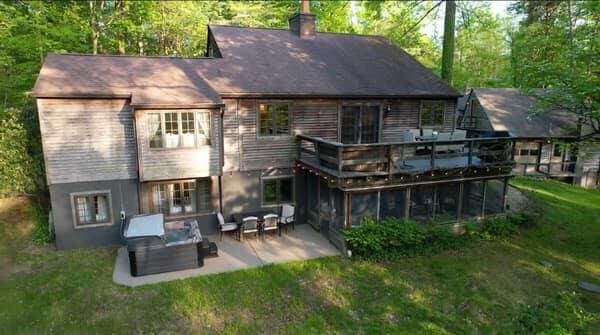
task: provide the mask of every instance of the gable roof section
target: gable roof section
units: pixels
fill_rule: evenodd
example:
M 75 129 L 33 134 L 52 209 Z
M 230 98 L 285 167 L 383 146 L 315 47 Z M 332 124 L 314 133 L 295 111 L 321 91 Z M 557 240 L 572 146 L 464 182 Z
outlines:
M 188 59 L 163 57 L 144 57 L 81 55 L 65 55 L 49 54 L 46 58 L 35 85 L 32 94 L 37 97 L 63 97 L 67 98 L 90 97 L 131 97 L 131 105 L 136 106 L 198 106 L 221 104 L 222 102 L 219 96 L 196 71 L 192 69 Z M 210 59 L 197 59 L 199 63 Z
M 572 114 L 562 111 L 552 111 L 539 115 L 530 115 L 529 111 L 534 106 L 536 99 L 531 96 L 522 95 L 517 88 L 474 88 L 474 94 L 483 108 L 495 132 L 496 131 L 508 131 L 511 135 L 519 137 L 539 137 L 562 136 L 567 135 L 567 129 L 576 126 L 576 118 Z
M 457 97 L 462 95 L 405 52 L 391 44 L 387 39 L 375 36 L 329 33 L 316 33 L 315 36 L 301 38 L 288 30 L 278 29 L 246 28 L 210 25 L 209 30 L 216 43 L 223 58 L 210 62 L 203 63 L 201 70 L 205 77 L 222 96 L 260 95 L 303 96 L 376 97 Z
M 49 54 L 46 58 L 32 93 L 36 97 L 88 98 L 93 97 L 130 97 L 133 106 L 196 106 L 222 103 L 221 97 L 341 97 L 358 98 L 377 97 L 454 98 L 461 95 L 409 55 L 382 37 L 346 34 L 318 33 L 314 36 L 301 38 L 288 30 L 244 28 L 223 26 L 209 26 L 209 32 L 216 42 L 223 58 L 136 57 L 132 56 L 68 55 Z

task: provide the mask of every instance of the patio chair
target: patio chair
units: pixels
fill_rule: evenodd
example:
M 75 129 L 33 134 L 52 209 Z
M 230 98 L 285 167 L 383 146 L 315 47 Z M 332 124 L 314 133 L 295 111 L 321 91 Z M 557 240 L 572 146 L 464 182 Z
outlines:
M 237 232 L 238 230 L 238 224 L 234 222 L 228 222 L 226 223 L 223 217 L 222 213 L 218 212 L 217 217 L 219 225 L 220 233 L 220 239 L 222 242 L 222 238 L 225 232 L 231 232 L 229 231 Z
M 447 141 L 451 139 L 451 133 L 447 132 L 441 132 L 438 134 L 437 141 Z M 439 144 L 441 145 L 436 145 L 436 152 L 445 152 L 449 151 L 450 147 L 449 145 L 445 144 Z
M 466 138 L 467 132 L 464 130 L 455 129 L 452 133 L 451 136 L 451 140 L 465 140 Z M 449 150 L 451 151 L 462 152 L 464 148 L 464 143 L 459 143 L 461 144 L 454 144 L 449 146 Z
M 277 230 L 279 229 L 278 220 L 278 216 L 275 214 L 268 214 L 264 216 L 263 217 L 263 223 L 262 230 L 263 234 L 269 231 Z
M 254 233 L 258 238 L 259 230 L 258 218 L 254 216 L 249 216 L 251 217 L 246 217 L 242 219 L 242 223 L 239 229 L 239 231 L 240 241 L 243 237 L 243 234 L 250 234 Z
M 286 233 L 287 234 L 288 227 L 291 223 L 292 229 L 295 229 L 295 210 L 294 206 L 287 204 L 283 204 L 281 210 L 281 214 L 279 218 L 280 231 L 279 232 L 281 236 L 281 228 L 285 227 Z

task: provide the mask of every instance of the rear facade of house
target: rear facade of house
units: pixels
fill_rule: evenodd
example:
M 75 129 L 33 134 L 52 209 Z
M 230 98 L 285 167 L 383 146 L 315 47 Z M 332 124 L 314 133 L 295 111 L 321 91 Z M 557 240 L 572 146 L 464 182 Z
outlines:
M 495 139 L 490 141 L 467 140 L 442 143 L 426 142 L 429 131 L 453 133 L 457 98 L 461 95 L 400 49 L 379 37 L 315 32 L 315 16 L 302 12 L 291 18 L 289 30 L 209 26 L 206 58 L 132 57 L 76 55 L 48 55 L 33 92 L 37 100 L 47 176 L 58 249 L 120 243 L 121 212 L 127 217 L 142 213 L 164 213 L 168 221 L 196 217 L 204 234 L 217 231 L 216 211 L 229 218 L 232 214 L 269 208 L 275 210 L 285 203 L 295 204 L 297 223 L 309 223 L 343 250 L 343 230 L 359 224 L 362 217 L 369 216 L 377 220 L 390 216 L 426 221 L 433 219 L 453 221 L 503 212 L 506 183 L 512 167 L 512 140 Z M 425 136 L 421 142 L 406 142 L 407 129 Z

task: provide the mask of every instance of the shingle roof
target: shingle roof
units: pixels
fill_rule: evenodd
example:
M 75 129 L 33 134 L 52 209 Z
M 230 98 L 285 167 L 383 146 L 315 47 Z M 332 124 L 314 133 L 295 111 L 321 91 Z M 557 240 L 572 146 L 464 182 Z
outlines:
M 32 94 L 39 97 L 131 97 L 131 105 L 191 105 L 218 104 L 222 103 L 219 96 L 190 66 L 189 60 L 178 58 L 156 57 L 136 57 L 88 55 L 65 55 L 49 54 L 46 58 L 35 85 Z
M 235 94 L 313 95 L 330 96 L 420 96 L 457 97 L 461 95 L 409 55 L 382 37 L 361 35 L 326 33 L 317 33 L 312 37 L 301 38 L 288 30 L 245 28 L 222 26 L 210 26 L 210 30 L 218 46 L 223 58 L 213 63 L 203 63 L 202 74 L 221 95 Z
M 563 111 L 549 111 L 545 113 L 537 115 L 531 115 L 530 112 L 536 101 L 534 97 L 521 94 L 519 90 L 514 88 L 475 88 L 474 92 L 479 102 L 484 109 L 492 126 L 495 131 L 508 131 L 511 135 L 521 137 L 538 137 L 559 136 L 568 135 L 567 131 L 576 125 L 576 118 L 570 113 Z
M 382 37 L 346 34 L 318 33 L 313 37 L 301 38 L 288 30 L 245 28 L 222 26 L 209 26 L 210 30 L 220 50 L 222 58 L 191 58 L 65 55 L 50 54 L 46 58 L 32 94 L 39 97 L 58 97 L 131 96 L 133 105 L 174 105 L 219 104 L 222 97 L 241 96 L 368 97 L 457 97 L 461 95 L 409 55 Z

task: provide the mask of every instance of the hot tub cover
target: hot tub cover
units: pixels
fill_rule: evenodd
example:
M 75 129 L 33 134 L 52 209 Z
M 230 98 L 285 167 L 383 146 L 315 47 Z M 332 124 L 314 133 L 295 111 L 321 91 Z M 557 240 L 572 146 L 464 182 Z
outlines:
M 124 237 L 128 238 L 150 236 L 157 236 L 162 237 L 165 235 L 164 224 L 164 217 L 162 213 L 157 214 L 145 215 L 141 215 L 135 216 L 130 218 L 128 223 L 127 228 L 124 233 Z

